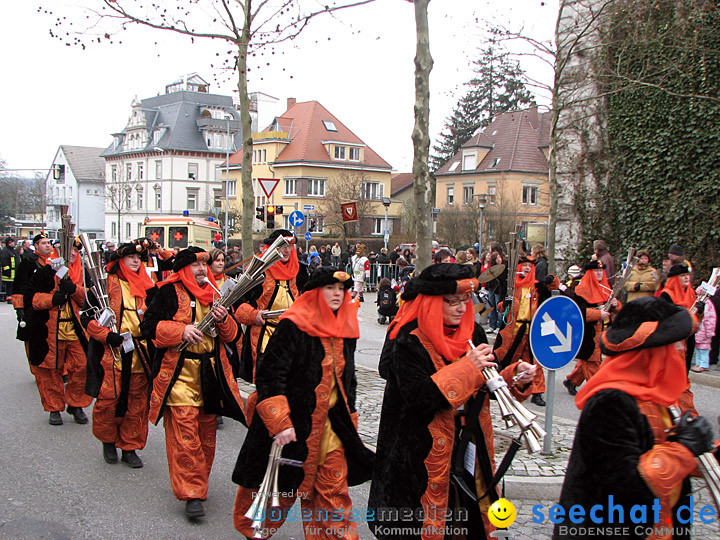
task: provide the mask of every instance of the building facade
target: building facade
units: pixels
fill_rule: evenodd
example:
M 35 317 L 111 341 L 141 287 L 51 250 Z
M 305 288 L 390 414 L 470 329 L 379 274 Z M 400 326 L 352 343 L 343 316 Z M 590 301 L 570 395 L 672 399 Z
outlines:
M 240 116 L 231 97 L 208 93 L 209 85 L 196 74 L 167 85 L 164 94 L 142 100 L 134 99 L 127 124 L 123 130 L 113 135 L 113 143 L 101 153 L 105 161 L 106 194 L 104 236 L 109 240 L 124 242 L 140 235 L 143 222 L 146 217 L 181 215 L 206 218 L 216 214 L 222 192 L 221 167 L 238 146 L 241 140 Z
M 105 239 L 105 160 L 100 156 L 104 148 L 61 145 L 58 149 L 46 179 L 46 226 L 48 235 L 52 238 L 57 238 L 57 232 L 61 225 L 62 208 L 66 207 L 73 220 L 77 234 L 86 233 L 90 239 Z
M 260 207 L 270 203 L 282 206 L 284 213 L 276 218 L 276 227 L 292 228 L 289 219 L 290 212 L 297 210 L 304 213 L 306 219 L 302 226 L 295 227 L 295 232 L 300 235 L 308 231 L 315 236 L 342 236 L 342 225 L 340 207 L 341 202 L 356 201 L 360 221 L 346 227 L 346 237 L 382 237 L 387 229 L 391 235 L 399 231 L 400 202 L 390 202 L 390 188 L 391 166 L 317 101 L 299 102 L 289 97 L 286 112 L 275 118 L 267 128 L 253 135 L 253 159 L 252 172 L 255 206 Z M 241 181 L 242 149 L 230 158 L 229 194 L 232 207 L 241 212 Z M 276 181 L 277 186 L 269 199 L 261 188 L 261 178 L 266 185 L 273 185 L 265 179 Z M 254 218 L 253 227 L 255 234 L 264 232 L 266 223 Z M 388 218 L 386 226 L 384 198 L 388 208 Z

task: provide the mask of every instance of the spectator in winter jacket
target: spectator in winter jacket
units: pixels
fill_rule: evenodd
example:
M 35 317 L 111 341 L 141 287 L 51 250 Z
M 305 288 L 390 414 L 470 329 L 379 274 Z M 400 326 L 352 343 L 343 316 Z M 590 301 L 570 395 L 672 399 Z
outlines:
M 532 251 L 532 256 L 535 260 L 536 279 L 541 282 L 547 277 L 548 273 L 548 261 L 546 255 L 545 249 L 543 245 L 538 243 L 533 246 Z
M 638 262 L 633 269 L 629 279 L 625 285 L 625 289 L 628 293 L 627 301 L 631 301 L 642 297 L 653 296 L 657 288 L 658 282 L 658 273 L 656 269 L 649 265 L 650 257 L 648 251 L 644 250 L 637 251 Z
M 332 260 L 332 264 L 335 266 L 339 266 L 340 262 L 340 256 L 342 252 L 342 250 L 337 241 L 331 249 Z
M 384 324 L 392 321 L 398 311 L 398 307 L 396 303 L 396 294 L 392 287 L 391 281 L 387 278 L 382 278 L 379 283 L 376 303 L 378 306 L 378 320 L 379 324 Z
M 695 365 L 690 369 L 695 372 L 703 372 L 709 370 L 709 355 L 711 347 L 712 338 L 714 337 L 716 328 L 717 317 L 714 305 L 712 301 L 707 301 L 705 305 L 704 315 L 701 321 L 695 336 Z M 696 292 L 700 295 L 699 287 Z
M 596 259 L 602 261 L 609 284 L 613 287 L 614 283 L 615 267 L 614 260 L 607 248 L 606 242 L 603 240 L 594 240 L 593 246 Z

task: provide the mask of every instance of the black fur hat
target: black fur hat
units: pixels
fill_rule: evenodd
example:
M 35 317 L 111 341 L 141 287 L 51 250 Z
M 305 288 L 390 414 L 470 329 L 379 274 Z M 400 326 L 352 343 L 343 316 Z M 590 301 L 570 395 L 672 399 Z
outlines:
M 593 259 L 586 264 L 584 268 L 585 271 L 599 269 L 604 269 L 605 267 L 604 263 L 601 260 L 597 259 Z
M 174 273 L 196 261 L 200 261 L 209 262 L 209 253 L 202 248 L 191 246 L 179 252 L 175 258 L 172 269 Z
M 110 261 L 116 260 L 129 255 L 136 254 L 140 255 L 142 260 L 147 260 L 147 253 L 148 247 L 152 245 L 152 241 L 146 238 L 140 238 L 129 242 L 121 244 L 115 251 L 111 252 Z
M 601 349 L 603 354 L 611 356 L 630 351 L 662 346 L 686 339 L 694 332 L 694 326 L 693 319 L 688 310 L 662 299 L 653 297 L 644 297 L 632 301 L 626 304 L 614 320 L 610 329 L 601 336 Z
M 284 229 L 275 229 L 270 235 L 269 237 L 264 239 L 263 242 L 266 245 L 270 245 L 280 236 L 288 238 L 293 237 L 292 244 L 296 243 L 296 236 L 291 231 Z
M 690 269 L 686 262 L 681 262 L 683 263 L 673 264 L 668 271 L 668 277 L 676 276 L 690 272 Z
M 325 266 L 323 267 L 319 267 L 313 271 L 310 277 L 306 283 L 303 292 L 309 291 L 313 289 L 338 282 L 342 283 L 345 289 L 349 289 L 352 283 L 351 276 L 345 272 L 340 270 L 334 266 Z
M 537 261 L 533 258 L 529 256 L 525 255 L 521 255 L 518 260 L 518 264 L 529 263 L 533 265 L 535 265 Z
M 402 299 L 407 301 L 412 300 L 420 294 L 432 296 L 460 293 L 478 289 L 478 283 L 472 266 L 468 265 L 452 263 L 436 263 L 427 267 L 417 276 L 407 282 L 402 295 Z

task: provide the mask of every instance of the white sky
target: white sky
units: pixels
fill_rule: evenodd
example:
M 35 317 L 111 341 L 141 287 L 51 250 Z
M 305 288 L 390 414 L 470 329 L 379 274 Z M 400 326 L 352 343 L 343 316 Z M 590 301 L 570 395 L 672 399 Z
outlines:
M 60 144 L 105 147 L 111 142 L 111 133 L 122 131 L 127 121 L 133 97 L 148 98 L 164 91 L 164 86 L 184 74 L 196 72 L 211 83 L 211 93 L 233 95 L 236 78 L 209 67 L 217 63 L 215 42 L 176 37 L 165 31 L 136 30 L 118 35 L 123 44 L 89 46 L 87 50 L 67 46 L 48 35 L 55 18 L 38 12 L 38 3 L 61 14 L 65 5 L 91 4 L 93 0 L 22 0 L 0 4 L 0 65 L 3 81 L 0 85 L 0 101 L 3 107 L 0 128 L 0 155 L 9 168 L 48 169 Z M 251 70 L 248 89 L 273 95 L 280 100 L 274 114 L 283 113 L 288 96 L 300 101 L 317 100 L 401 173 L 411 171 L 412 147 L 410 136 L 413 127 L 415 30 L 413 5 L 405 0 L 378 0 L 372 4 L 347 11 L 335 18 L 323 17 L 310 24 L 299 39 L 283 47 L 283 54 L 274 55 L 271 65 Z M 462 86 L 471 76 L 470 62 L 476 55 L 483 36 L 482 19 L 496 19 L 541 39 L 553 39 L 558 0 L 434 0 L 430 2 L 430 42 L 435 65 L 431 75 L 431 131 L 434 142 L 458 98 L 464 93 Z M 550 71 L 528 60 L 522 66 L 536 77 L 551 82 Z M 176 0 L 159 0 L 160 4 L 177 5 Z

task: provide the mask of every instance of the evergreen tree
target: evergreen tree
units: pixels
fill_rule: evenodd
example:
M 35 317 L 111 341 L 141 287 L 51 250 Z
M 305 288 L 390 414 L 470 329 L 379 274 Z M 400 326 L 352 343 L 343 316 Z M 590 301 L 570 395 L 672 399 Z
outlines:
M 433 146 L 434 154 L 431 158 L 432 171 L 436 171 L 446 163 L 472 136 L 478 128 L 485 127 L 499 114 L 511 110 L 515 110 L 534 103 L 534 97 L 524 84 L 524 73 L 518 62 L 511 59 L 509 53 L 493 39 L 481 52 L 479 59 L 473 62 L 475 77 L 467 83 L 468 91 L 458 102 L 452 115 L 447 119 L 437 144 Z

